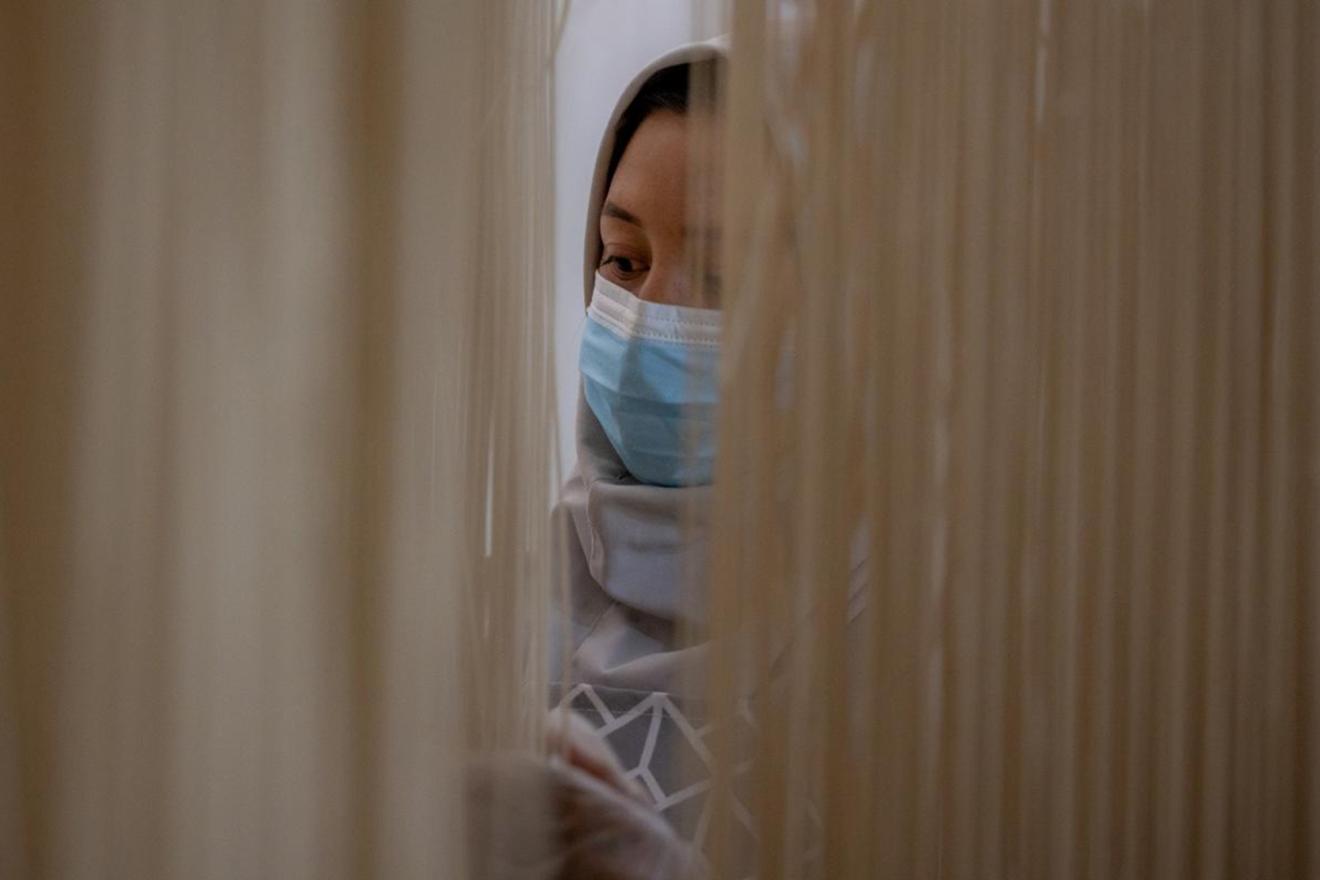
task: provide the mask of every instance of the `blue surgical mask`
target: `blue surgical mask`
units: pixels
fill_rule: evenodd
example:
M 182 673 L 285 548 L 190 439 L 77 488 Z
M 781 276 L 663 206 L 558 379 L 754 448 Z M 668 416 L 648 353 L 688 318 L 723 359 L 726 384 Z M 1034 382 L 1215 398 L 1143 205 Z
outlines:
M 646 302 L 597 274 L 579 359 L 585 398 L 628 471 L 641 482 L 661 486 L 703 485 L 711 481 L 715 450 L 715 423 L 718 399 L 720 311 Z

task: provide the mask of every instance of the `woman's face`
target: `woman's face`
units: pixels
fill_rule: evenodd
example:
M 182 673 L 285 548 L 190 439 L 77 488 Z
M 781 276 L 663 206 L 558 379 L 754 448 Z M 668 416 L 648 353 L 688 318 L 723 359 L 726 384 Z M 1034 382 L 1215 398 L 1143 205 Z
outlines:
M 645 301 L 716 309 L 719 304 L 719 231 L 716 211 L 721 187 L 717 120 L 708 113 L 682 114 L 663 110 L 649 115 L 639 126 L 620 159 L 606 196 L 599 220 L 603 248 L 599 270 L 602 275 Z

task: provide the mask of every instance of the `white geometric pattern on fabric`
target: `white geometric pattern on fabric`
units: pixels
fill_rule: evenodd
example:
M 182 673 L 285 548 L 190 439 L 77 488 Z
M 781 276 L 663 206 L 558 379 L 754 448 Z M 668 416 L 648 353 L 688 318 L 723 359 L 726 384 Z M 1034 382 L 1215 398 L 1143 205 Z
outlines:
M 711 755 L 705 739 L 710 734 L 710 725 L 694 723 L 683 710 L 679 701 L 662 692 L 641 693 L 604 688 L 578 683 L 565 695 L 560 704 L 572 709 L 592 725 L 598 735 L 614 748 L 629 778 L 639 780 L 656 808 L 680 833 L 702 848 L 709 824 L 709 804 L 705 796 L 710 789 Z M 738 824 L 751 836 L 751 815 L 736 794 L 731 807 Z M 740 719 L 755 730 L 755 721 L 745 705 L 740 710 Z M 735 768 L 736 775 L 744 775 L 746 763 Z

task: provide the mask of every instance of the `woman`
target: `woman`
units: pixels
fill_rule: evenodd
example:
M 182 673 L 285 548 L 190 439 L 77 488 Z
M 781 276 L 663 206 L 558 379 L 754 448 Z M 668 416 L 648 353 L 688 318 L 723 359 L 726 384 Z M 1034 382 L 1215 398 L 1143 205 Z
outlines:
M 680 631 L 700 627 L 700 601 L 688 588 L 701 582 L 705 553 L 703 530 L 713 455 L 719 342 L 717 227 L 692 218 L 714 218 L 719 189 L 719 123 L 711 99 L 725 47 L 714 42 L 684 47 L 658 59 L 639 74 L 622 95 L 601 143 L 589 206 L 585 252 L 587 319 L 581 351 L 582 392 L 577 415 L 577 461 L 557 511 L 565 542 L 559 568 L 566 573 L 567 617 L 557 625 L 554 656 L 559 700 L 574 711 L 565 748 L 573 765 L 604 784 L 588 798 L 600 826 L 618 825 L 620 869 L 645 861 L 649 876 L 682 876 L 698 862 L 680 838 L 700 843 L 705 785 L 704 719 L 687 686 L 704 649 L 680 644 Z M 611 807 L 597 800 L 618 797 Z
M 570 761 L 559 781 L 561 803 L 566 803 L 570 867 L 565 877 L 688 877 L 701 873 L 700 850 L 707 824 L 708 728 L 697 691 L 707 651 L 701 643 L 706 526 L 714 445 L 720 331 L 717 203 L 721 181 L 718 119 L 714 92 L 725 51 L 721 42 L 679 48 L 648 66 L 624 92 L 601 143 L 589 206 L 585 248 L 585 290 L 588 312 L 581 352 L 582 391 L 577 416 L 577 462 L 556 512 L 564 539 L 560 569 L 568 576 L 556 600 L 568 599 L 553 641 L 559 703 L 572 709 L 552 733 Z M 854 537 L 850 621 L 864 611 L 864 535 Z M 736 806 L 730 830 L 750 834 Z

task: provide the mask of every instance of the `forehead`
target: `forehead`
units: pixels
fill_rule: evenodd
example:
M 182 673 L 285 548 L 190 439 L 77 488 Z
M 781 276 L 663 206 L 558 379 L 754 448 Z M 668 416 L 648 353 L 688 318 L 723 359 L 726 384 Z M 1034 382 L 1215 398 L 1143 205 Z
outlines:
M 607 200 L 636 216 L 647 228 L 682 227 L 686 218 L 690 181 L 699 181 L 703 211 L 714 206 L 719 189 L 719 147 L 720 127 L 709 113 L 680 114 L 669 111 L 658 111 L 647 117 L 638 128 L 625 149 L 609 185 Z

